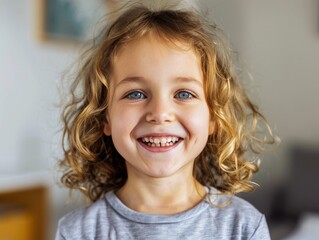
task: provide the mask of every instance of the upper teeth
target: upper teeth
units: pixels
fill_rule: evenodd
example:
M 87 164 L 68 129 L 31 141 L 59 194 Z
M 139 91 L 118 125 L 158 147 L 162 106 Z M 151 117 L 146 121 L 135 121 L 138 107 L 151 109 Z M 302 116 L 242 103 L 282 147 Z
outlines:
M 142 137 L 142 141 L 145 143 L 148 143 L 149 146 L 168 146 L 172 145 L 179 140 L 179 138 L 174 136 L 170 136 L 168 137 Z

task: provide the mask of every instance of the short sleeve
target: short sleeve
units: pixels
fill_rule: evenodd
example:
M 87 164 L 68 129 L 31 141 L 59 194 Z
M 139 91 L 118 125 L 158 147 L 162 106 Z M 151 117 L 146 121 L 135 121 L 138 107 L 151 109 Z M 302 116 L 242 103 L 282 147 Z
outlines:
M 55 237 L 55 240 L 66 240 L 62 234 L 61 235 L 60 231 L 58 227 Z
M 261 240 L 259 239 L 267 240 L 271 240 L 267 223 L 264 215 L 263 214 L 259 222 L 258 226 L 253 234 L 250 239 L 251 240 Z

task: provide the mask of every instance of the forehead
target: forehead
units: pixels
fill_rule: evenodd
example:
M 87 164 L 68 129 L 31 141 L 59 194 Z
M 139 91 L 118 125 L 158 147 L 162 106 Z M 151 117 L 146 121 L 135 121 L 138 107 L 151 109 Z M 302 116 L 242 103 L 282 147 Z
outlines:
M 149 29 L 147 30 L 138 32 L 132 36 L 126 36 L 124 41 L 117 47 L 113 54 L 112 62 L 116 61 L 123 51 L 128 50 L 130 51 L 136 47 L 148 42 L 162 47 L 171 48 L 176 50 L 185 51 L 192 51 L 200 60 L 200 56 L 199 52 L 194 45 L 189 39 L 187 40 L 177 34 L 169 34 L 162 30 L 158 29 Z
M 112 74 L 115 79 L 129 77 L 124 75 L 132 76 L 147 75 L 157 75 L 174 77 L 175 74 L 180 76 L 187 75 L 192 75 L 197 78 L 201 78 L 201 68 L 200 59 L 190 44 L 175 40 L 171 40 L 169 41 L 155 34 L 148 34 L 139 38 L 127 42 L 120 47 L 114 57 L 112 63 Z

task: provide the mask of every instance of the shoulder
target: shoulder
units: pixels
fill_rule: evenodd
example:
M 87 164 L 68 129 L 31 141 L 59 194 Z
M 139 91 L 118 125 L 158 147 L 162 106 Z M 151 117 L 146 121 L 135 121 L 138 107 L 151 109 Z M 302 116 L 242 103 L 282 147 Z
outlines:
M 208 191 L 206 198 L 206 202 L 210 204 L 213 207 L 214 211 L 217 209 L 217 213 L 227 216 L 228 213 L 231 217 L 246 218 L 248 217 L 253 218 L 259 218 L 263 216 L 252 204 L 245 200 L 241 198 L 234 195 L 226 194 L 222 193 L 214 188 L 210 188 Z
M 211 213 L 217 221 L 219 225 L 219 229 L 227 234 L 234 234 L 241 237 L 241 239 L 270 239 L 268 227 L 266 221 L 265 216 L 260 212 L 251 204 L 245 200 L 236 196 L 223 195 L 214 193 L 209 196 L 208 203 L 212 206 L 208 209 L 210 209 Z
M 224 207 L 230 212 L 239 217 L 244 217 L 246 220 L 248 216 L 248 218 L 257 219 L 261 218 L 263 215 L 260 211 L 255 208 L 252 204 L 245 200 L 241 198 L 236 196 L 232 196 L 230 199 L 230 203 Z
M 94 238 L 95 230 L 102 224 L 108 224 L 103 222 L 107 220 L 105 216 L 108 207 L 105 198 L 102 199 L 98 200 L 90 205 L 89 206 L 77 209 L 67 214 L 59 220 L 57 234 L 56 239 L 81 239 L 85 233 L 87 238 Z

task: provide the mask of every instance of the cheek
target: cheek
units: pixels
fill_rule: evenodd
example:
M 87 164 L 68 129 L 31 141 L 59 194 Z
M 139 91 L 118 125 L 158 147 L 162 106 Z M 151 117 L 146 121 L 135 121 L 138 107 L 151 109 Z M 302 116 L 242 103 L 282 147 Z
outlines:
M 127 117 L 125 118 L 112 118 L 112 122 L 111 127 L 112 135 L 111 135 L 113 143 L 116 149 L 120 154 L 120 155 L 126 159 L 127 155 L 127 151 L 128 153 L 132 147 L 130 139 L 131 133 L 131 122 Z
M 204 134 L 208 134 L 209 133 L 210 117 L 208 109 L 204 108 L 198 108 L 193 111 L 188 112 L 184 111 L 183 113 L 185 122 L 186 122 L 190 129 L 192 129 L 198 133 Z
M 130 118 L 127 112 L 128 111 L 122 110 L 124 111 L 117 110 L 112 113 L 111 123 L 111 127 L 113 135 L 123 135 L 127 130 L 132 122 L 131 120 L 130 122 Z
M 132 133 L 137 124 L 139 120 L 138 114 L 135 113 L 137 112 L 129 108 L 117 107 L 117 109 L 114 109 L 111 113 L 111 125 L 112 137 L 114 142 L 121 142 L 128 138 L 132 137 Z

